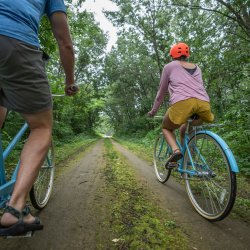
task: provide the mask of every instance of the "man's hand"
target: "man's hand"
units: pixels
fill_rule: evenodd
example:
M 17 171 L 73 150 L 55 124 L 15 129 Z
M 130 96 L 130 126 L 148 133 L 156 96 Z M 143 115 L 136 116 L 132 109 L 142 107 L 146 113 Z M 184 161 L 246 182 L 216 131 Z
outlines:
M 71 85 L 66 85 L 65 88 L 65 94 L 68 96 L 73 96 L 79 91 L 79 87 L 75 84 L 69 84 Z

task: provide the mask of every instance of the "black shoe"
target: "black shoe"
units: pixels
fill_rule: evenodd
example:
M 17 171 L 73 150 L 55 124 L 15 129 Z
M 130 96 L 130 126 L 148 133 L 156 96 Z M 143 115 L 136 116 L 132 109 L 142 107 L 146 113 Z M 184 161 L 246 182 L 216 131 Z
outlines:
M 23 217 L 30 213 L 29 209 L 27 207 L 21 212 L 10 206 L 6 206 L 4 213 L 9 213 L 16 217 L 18 220 L 18 222 L 8 227 L 3 227 L 5 226 L 0 225 L 0 236 L 15 236 L 24 235 L 28 232 L 32 231 L 41 230 L 43 229 L 43 225 L 41 223 L 39 218 L 37 217 L 35 217 L 35 219 L 33 223 L 26 223 L 23 221 Z
M 181 159 L 183 157 L 182 153 L 178 150 L 175 150 L 173 153 L 168 159 L 165 165 L 166 168 L 168 169 L 173 168 L 178 166 L 177 161 Z

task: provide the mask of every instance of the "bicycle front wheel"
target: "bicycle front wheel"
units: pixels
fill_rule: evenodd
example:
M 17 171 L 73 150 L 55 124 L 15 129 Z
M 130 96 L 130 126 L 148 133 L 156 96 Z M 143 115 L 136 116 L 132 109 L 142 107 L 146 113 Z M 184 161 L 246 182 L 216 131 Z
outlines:
M 171 173 L 171 169 L 166 169 L 165 165 L 167 160 L 171 153 L 171 148 L 167 143 L 162 133 L 157 137 L 155 144 L 154 151 L 154 167 L 156 176 L 159 181 L 159 182 L 164 183 L 169 179 Z
M 41 167 L 37 178 L 30 192 L 30 199 L 33 206 L 35 208 L 40 210 L 45 207 L 49 200 L 52 190 L 53 183 L 54 179 L 55 166 L 54 157 L 54 147 L 52 142 L 51 145 L 44 161 L 42 167 Z
M 236 176 L 234 172 L 232 172 L 228 159 L 222 148 L 215 138 L 205 133 L 201 133 L 191 138 L 188 145 L 190 156 L 187 149 L 184 156 L 184 170 L 188 170 L 192 171 L 191 174 L 185 174 L 185 182 L 188 195 L 192 204 L 198 213 L 205 218 L 211 221 L 219 221 L 226 217 L 230 212 L 234 204 L 236 193 Z

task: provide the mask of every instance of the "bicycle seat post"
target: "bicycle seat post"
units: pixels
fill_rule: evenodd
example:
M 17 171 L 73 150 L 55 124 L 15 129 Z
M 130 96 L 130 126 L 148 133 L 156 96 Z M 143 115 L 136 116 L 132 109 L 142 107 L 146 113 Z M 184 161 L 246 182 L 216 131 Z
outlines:
M 194 120 L 191 118 L 190 117 L 187 121 L 187 125 L 185 133 L 188 133 L 190 127 L 190 123 Z

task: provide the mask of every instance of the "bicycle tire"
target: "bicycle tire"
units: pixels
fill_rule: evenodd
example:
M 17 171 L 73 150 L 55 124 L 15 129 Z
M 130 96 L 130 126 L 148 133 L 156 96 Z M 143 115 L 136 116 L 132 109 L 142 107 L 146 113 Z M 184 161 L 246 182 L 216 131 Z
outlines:
M 231 169 L 230 162 L 221 146 L 216 139 L 204 132 L 200 132 L 199 134 L 193 136 L 188 143 L 188 146 L 195 168 L 197 174 L 192 176 L 185 174 L 185 183 L 187 192 L 190 200 L 193 206 L 200 215 L 210 221 L 219 221 L 225 218 L 229 214 L 233 207 L 235 201 L 237 185 L 236 184 L 236 174 Z M 184 155 L 184 170 L 191 170 L 191 161 L 187 149 Z
M 53 142 L 52 142 L 45 159 L 42 166 L 39 171 L 37 178 L 31 189 L 30 194 L 30 200 L 34 208 L 38 209 L 39 210 L 43 209 L 47 204 L 49 200 L 52 190 L 54 178 L 55 168 L 54 147 Z
M 168 180 L 171 174 L 171 169 L 166 169 L 165 165 L 168 158 L 172 151 L 170 146 L 167 143 L 162 133 L 160 133 L 159 136 L 158 135 L 155 142 L 154 151 L 154 168 L 156 176 L 159 182 L 164 183 Z

